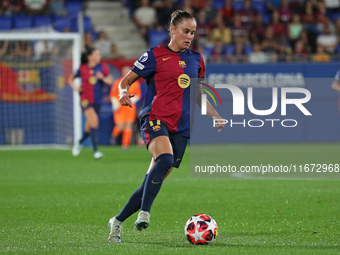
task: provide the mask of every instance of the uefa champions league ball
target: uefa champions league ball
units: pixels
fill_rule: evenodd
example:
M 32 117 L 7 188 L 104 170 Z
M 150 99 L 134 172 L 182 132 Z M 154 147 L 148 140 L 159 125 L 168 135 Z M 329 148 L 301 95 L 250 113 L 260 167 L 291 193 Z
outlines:
M 201 245 L 210 244 L 214 242 L 215 241 L 218 234 L 218 228 L 217 224 L 213 218 L 208 215 L 204 214 L 197 214 L 193 216 L 186 222 L 185 229 L 185 234 L 188 240 L 191 244 Z

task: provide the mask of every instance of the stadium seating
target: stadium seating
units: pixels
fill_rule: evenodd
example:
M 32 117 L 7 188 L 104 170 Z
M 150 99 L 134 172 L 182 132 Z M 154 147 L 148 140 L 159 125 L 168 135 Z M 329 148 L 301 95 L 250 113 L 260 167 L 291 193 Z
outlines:
M 263 14 L 267 11 L 265 2 L 261 1 L 253 1 L 252 3 L 252 7 L 258 12 L 262 14 Z
M 15 16 L 13 21 L 14 25 L 13 29 L 20 29 L 31 28 L 33 24 L 33 22 L 32 17 L 28 16 Z
M 214 47 L 212 46 L 204 46 L 203 52 L 204 54 L 209 56 L 213 54 L 212 53 L 214 49 Z
M 213 6 L 218 9 L 223 7 L 224 5 L 224 0 L 214 0 L 213 2 Z
M 83 23 L 84 27 L 84 31 L 87 32 L 92 31 L 92 26 L 90 17 L 86 16 L 84 16 Z M 73 18 L 72 17 L 71 24 L 71 32 L 79 32 L 78 25 L 78 21 L 77 17 Z
M 62 17 L 58 16 L 54 18 L 53 22 L 55 30 L 59 31 L 60 32 L 64 30 L 66 28 L 70 30 L 71 30 L 71 18 L 69 17 Z
M 158 31 L 150 29 L 148 32 L 149 39 L 149 43 L 150 47 L 155 47 L 159 45 L 164 44 L 168 37 L 169 36 L 167 31 Z
M 33 16 L 33 21 L 34 27 L 38 27 L 47 26 L 51 25 L 51 17 L 49 16 Z
M 8 30 L 12 29 L 12 19 L 9 17 L 5 16 L 1 16 L 0 19 L 0 30 Z
M 223 51 L 228 55 L 232 55 L 233 54 L 235 50 L 235 46 L 233 45 L 227 45 L 223 47 Z
M 98 39 L 99 32 L 93 31 L 92 32 L 92 40 L 94 41 Z
M 245 46 L 244 47 L 244 51 L 246 55 L 250 55 L 253 51 L 253 50 L 252 46 L 247 45 Z
M 271 21 L 271 15 L 267 13 L 263 13 L 265 14 L 262 14 L 262 20 L 263 24 L 268 25 Z
M 256 1 L 252 1 L 252 8 L 253 8 L 258 12 L 262 14 L 265 14 L 267 11 L 266 3 L 263 1 L 260 0 Z M 243 7 L 244 4 L 243 1 L 237 0 L 239 1 L 234 1 L 233 6 L 233 7 L 236 11 L 240 11 Z
M 340 13 L 334 13 L 336 14 L 332 14 L 331 17 L 332 21 L 335 22 L 336 22 L 339 17 L 340 19 Z
M 65 4 L 66 9 L 68 13 L 68 15 L 76 14 L 80 11 L 82 11 L 82 2 L 80 1 L 74 0 L 72 1 L 67 1 Z
M 236 11 L 240 11 L 243 7 L 243 1 L 236 1 L 233 3 L 233 7 Z

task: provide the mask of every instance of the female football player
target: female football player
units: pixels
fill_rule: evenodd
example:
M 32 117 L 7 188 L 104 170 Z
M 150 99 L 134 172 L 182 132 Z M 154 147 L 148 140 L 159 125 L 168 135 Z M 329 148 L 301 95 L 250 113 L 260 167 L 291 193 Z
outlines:
M 100 159 L 104 155 L 98 150 L 97 139 L 97 131 L 99 123 L 98 116 L 103 98 L 103 86 L 111 86 L 112 80 L 108 67 L 103 63 L 101 63 L 101 55 L 98 49 L 90 48 L 82 55 L 81 65 L 76 74 L 69 77 L 69 84 L 75 91 L 79 92 L 82 110 L 86 120 L 83 136 L 74 146 L 72 152 L 73 156 L 78 156 L 80 152 L 82 143 L 89 137 L 91 138 L 95 159 Z M 81 86 L 77 87 L 74 83 L 74 78 L 80 77 L 82 81 Z
M 172 41 L 167 45 L 163 45 L 150 49 L 143 54 L 126 76 L 122 80 L 120 84 L 120 105 L 132 107 L 131 99 L 134 95 L 128 93 L 128 87 L 141 77 L 145 78 L 148 85 L 148 91 L 146 92 L 145 105 L 140 114 L 141 133 L 148 150 L 152 157 L 150 166 L 141 185 L 131 196 L 121 212 L 109 221 L 110 231 L 109 242 L 120 242 L 120 236 L 123 222 L 134 213 L 140 210 L 134 228 L 141 231 L 149 226 L 150 220 L 150 211 L 152 204 L 160 189 L 164 180 L 174 167 L 179 168 L 190 134 L 190 82 L 204 77 L 205 73 L 205 68 L 202 56 L 189 48 L 196 30 L 196 20 L 192 15 L 184 11 L 177 10 L 172 13 L 169 30 Z M 208 103 L 207 112 L 210 117 L 222 119 L 213 107 Z M 216 126 L 221 130 L 225 125 L 220 124 Z

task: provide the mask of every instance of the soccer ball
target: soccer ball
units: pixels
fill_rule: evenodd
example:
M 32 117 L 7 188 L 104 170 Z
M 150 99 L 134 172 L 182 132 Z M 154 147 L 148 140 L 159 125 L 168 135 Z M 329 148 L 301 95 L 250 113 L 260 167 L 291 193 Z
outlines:
M 214 219 L 208 215 L 204 214 L 197 214 L 193 216 L 186 222 L 185 229 L 185 234 L 188 240 L 191 244 L 195 244 L 200 245 L 213 243 L 215 241 L 218 234 L 218 227 Z

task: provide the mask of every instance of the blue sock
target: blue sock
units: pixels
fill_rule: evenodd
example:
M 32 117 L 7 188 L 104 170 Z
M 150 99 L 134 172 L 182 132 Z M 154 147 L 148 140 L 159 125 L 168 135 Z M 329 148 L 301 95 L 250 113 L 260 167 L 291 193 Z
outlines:
M 128 201 L 124 207 L 121 211 L 116 217 L 116 219 L 122 222 L 124 221 L 133 214 L 139 210 L 140 210 L 143 193 L 144 186 L 147 178 L 147 175 L 145 175 L 145 177 L 141 186 L 135 190 L 133 194 L 130 197 Z
M 174 159 L 172 154 L 162 154 L 155 159 L 155 164 L 154 166 L 149 173 L 147 178 L 146 180 L 141 207 L 141 210 L 145 211 L 150 212 L 151 207 L 162 185 L 164 178 L 167 174 L 172 166 L 173 162 Z
M 81 144 L 90 136 L 90 132 L 84 132 L 84 133 L 82 137 L 79 141 L 80 145 Z
M 91 139 L 93 148 L 93 150 L 95 153 L 98 149 L 97 142 L 97 137 L 96 135 L 97 129 L 95 129 L 91 128 L 90 135 L 91 135 Z

